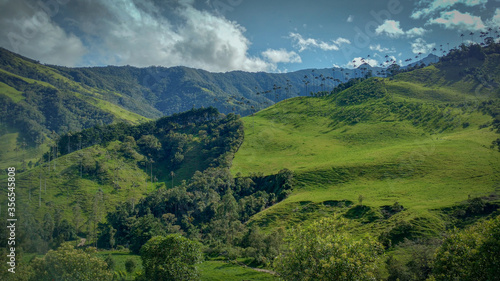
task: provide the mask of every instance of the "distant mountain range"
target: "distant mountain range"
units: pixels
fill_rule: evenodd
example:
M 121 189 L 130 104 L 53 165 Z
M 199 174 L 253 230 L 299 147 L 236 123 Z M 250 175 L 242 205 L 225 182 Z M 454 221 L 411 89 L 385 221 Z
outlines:
M 308 69 L 287 73 L 274 73 L 233 71 L 224 73 L 215 73 L 181 66 L 168 68 L 156 66 L 141 68 L 126 66 L 88 67 L 72 68 L 41 64 L 36 61 L 0 48 L 0 97 L 3 101 L 2 120 L 9 128 L 16 128 L 28 135 L 22 136 L 29 142 L 34 143 L 52 132 L 59 134 L 71 131 L 76 131 L 96 125 L 120 122 L 136 123 L 196 108 L 213 106 L 223 113 L 233 112 L 245 116 L 288 98 L 307 95 L 312 92 L 330 91 L 336 86 L 353 78 L 372 76 L 385 76 L 385 69 L 364 64 L 355 69 L 332 68 L 318 69 Z M 427 63 L 429 57 L 422 60 Z

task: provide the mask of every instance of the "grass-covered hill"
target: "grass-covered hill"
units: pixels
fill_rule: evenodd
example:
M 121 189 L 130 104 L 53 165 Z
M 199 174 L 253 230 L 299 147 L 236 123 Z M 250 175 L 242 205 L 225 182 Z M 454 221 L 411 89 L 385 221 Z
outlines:
M 454 50 L 433 66 L 402 69 L 392 68 L 389 78 L 352 79 L 329 92 L 316 85 L 317 94 L 287 99 L 241 119 L 235 114 L 221 114 L 213 107 L 196 109 L 151 121 L 120 123 L 93 126 L 80 131 L 57 135 L 39 151 L 44 156 L 16 176 L 19 209 L 24 219 L 19 229 L 19 242 L 27 252 L 42 254 L 65 241 L 86 237 L 86 246 L 94 245 L 101 249 L 128 248 L 135 255 L 152 236 L 176 233 L 202 242 L 204 255 L 209 261 L 201 265 L 207 280 L 242 280 L 242 276 L 222 275 L 227 268 L 242 270 L 238 263 L 263 267 L 271 265 L 275 257 L 284 251 L 284 245 L 305 233 L 315 233 L 319 217 L 330 224 L 326 232 L 336 232 L 334 224 L 351 235 L 339 240 L 349 247 L 351 239 L 371 236 L 385 254 L 378 262 L 378 277 L 393 280 L 415 280 L 402 274 L 428 276 L 432 272 L 434 253 L 443 241 L 443 235 L 455 227 L 476 233 L 477 228 L 491 223 L 475 224 L 499 215 L 500 170 L 500 45 L 492 44 L 484 48 L 476 45 Z M 111 90 L 119 85 L 107 71 L 119 71 L 124 78 L 134 85 L 133 67 L 113 68 L 79 69 L 83 86 Z M 189 72 L 203 82 L 210 81 L 209 74 L 183 68 L 167 70 Z M 89 79 L 95 71 L 102 71 L 103 80 Z M 435 272 L 446 275 L 446 265 Z M 51 68 L 64 73 L 75 69 Z M 262 274 L 257 278 L 272 279 L 272 275 Z M 236 77 L 246 73 L 228 73 L 237 81 Z M 328 240 L 339 233 L 326 233 Z M 454 232 L 457 237 L 470 234 Z M 229 259 L 233 265 L 221 264 Z M 8 235 L 3 229 L 0 236 Z
M 286 168 L 295 172 L 296 188 L 287 199 L 254 216 L 251 221 L 270 230 L 280 226 L 289 227 L 334 213 L 340 213 L 358 223 L 354 233 L 369 233 L 397 244 L 404 238 L 435 237 L 450 227 L 463 224 L 466 218 L 488 214 L 498 208 L 500 187 L 499 116 L 500 78 L 498 64 L 500 60 L 498 44 L 479 51 L 483 55 L 462 57 L 469 50 L 452 52 L 439 63 L 428 67 L 398 74 L 390 78 L 373 78 L 357 83 L 345 90 L 321 97 L 313 98 L 300 97 L 282 102 L 243 119 L 245 126 L 245 141 L 235 156 L 231 172 L 246 174 L 253 172 L 272 173 Z M 471 211 L 470 205 L 475 199 L 483 204 L 479 211 Z
M 63 219 L 71 225 L 71 236 L 88 232 L 119 204 L 126 202 L 138 203 L 145 195 L 159 188 L 174 187 L 189 179 L 198 171 L 203 171 L 210 167 L 228 167 L 235 152 L 243 140 L 242 122 L 234 114 L 222 115 L 214 108 L 209 108 L 190 111 L 137 125 L 120 124 L 95 127 L 71 135 L 67 134 L 60 138 L 34 167 L 25 172 L 17 171 L 16 205 L 20 216 L 26 218 L 23 233 L 38 233 L 44 220 L 46 216 L 57 217 L 60 223 Z M 30 244 L 31 250 L 37 250 L 35 241 L 39 241 L 39 236 Z M 6 193 L 2 192 L 2 204 L 6 203 Z M 40 243 L 40 247 L 48 247 L 46 243 Z

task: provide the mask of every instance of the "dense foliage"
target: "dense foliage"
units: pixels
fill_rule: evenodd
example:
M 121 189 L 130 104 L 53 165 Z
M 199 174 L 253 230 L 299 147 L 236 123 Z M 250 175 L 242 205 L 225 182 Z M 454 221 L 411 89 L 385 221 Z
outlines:
M 51 250 L 42 258 L 36 258 L 31 263 L 34 272 L 30 280 L 36 281 L 55 280 L 73 281 L 112 280 L 113 276 L 111 272 L 108 269 L 108 265 L 101 259 L 92 255 L 90 249 L 86 251 L 75 249 L 69 244 L 64 244 L 56 250 Z
M 141 249 L 141 257 L 144 270 L 144 280 L 165 280 L 180 281 L 199 280 L 199 274 L 196 267 L 203 259 L 200 243 L 190 240 L 179 235 L 172 234 L 167 236 L 156 236 L 150 239 Z
M 438 250 L 436 254 L 435 261 L 434 276 L 436 280 L 497 280 L 500 275 L 500 259 L 498 255 L 500 252 L 500 216 L 495 217 L 497 218 L 480 223 L 460 231 L 456 230 L 445 239 L 443 244 Z
M 201 239 L 214 247 L 218 245 L 228 245 L 233 246 L 240 245 L 246 230 L 243 224 L 251 216 L 284 199 L 292 188 L 293 174 L 288 170 L 284 170 L 273 176 L 256 175 L 249 177 L 233 178 L 228 169 L 216 168 L 210 168 L 202 172 L 197 172 L 191 180 L 173 188 L 157 190 L 133 206 L 129 201 L 118 206 L 117 210 L 108 214 L 107 219 L 110 226 L 117 231 L 114 236 L 117 245 L 129 245 L 132 251 L 138 253 L 142 245 L 154 235 L 162 235 L 166 233 L 182 233 L 194 239 Z M 101 235 L 107 236 L 109 232 L 103 230 Z
M 376 272 L 376 260 L 383 250 L 381 245 L 369 237 L 365 237 L 359 240 L 352 237 L 346 232 L 347 221 L 340 217 L 322 219 L 306 226 L 300 226 L 290 231 L 288 236 L 286 249 L 282 254 L 278 256 L 274 262 L 274 267 L 283 280 L 375 280 Z

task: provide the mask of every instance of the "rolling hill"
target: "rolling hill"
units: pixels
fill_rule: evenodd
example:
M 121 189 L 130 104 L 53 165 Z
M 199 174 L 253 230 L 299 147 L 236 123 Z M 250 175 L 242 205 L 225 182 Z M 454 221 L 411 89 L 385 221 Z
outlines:
M 36 71 L 29 75 L 3 69 L 3 97 L 11 103 L 27 107 L 37 94 L 55 92 L 57 97 L 64 94 L 70 104 L 82 94 L 82 100 L 115 103 L 114 97 L 123 96 L 121 111 L 95 111 L 109 119 L 80 131 L 61 134 L 43 148 L 36 148 L 43 157 L 18 175 L 19 206 L 27 220 L 22 227 L 24 248 L 41 253 L 63 241 L 86 236 L 88 243 L 107 249 L 116 246 L 129 247 L 135 254 L 151 236 L 178 233 L 206 244 L 205 255 L 214 259 L 203 266 L 214 273 L 219 259 L 253 263 L 262 266 L 275 256 L 286 231 L 324 217 L 348 218 L 347 231 L 357 237 L 372 236 L 384 245 L 386 254 L 399 260 L 409 259 L 411 243 L 427 246 L 448 230 L 463 227 L 497 215 L 500 204 L 500 44 L 493 44 L 484 48 L 477 46 L 452 51 L 438 63 L 422 68 L 394 71 L 392 76 L 350 80 L 333 90 L 283 100 L 243 118 L 231 113 L 221 113 L 214 107 L 208 107 L 211 98 L 224 108 L 235 102 L 224 95 L 235 90 L 243 97 L 253 95 L 254 81 L 264 89 L 266 85 L 295 77 L 298 86 L 306 73 L 276 74 L 234 72 L 217 74 L 185 68 L 152 68 L 114 67 L 75 69 L 39 65 L 28 61 Z M 169 112 L 173 95 L 156 95 L 171 87 L 182 94 L 176 96 L 185 102 L 192 93 L 205 107 L 151 121 L 133 111 L 152 109 L 150 118 Z M 125 100 L 134 100 L 135 94 L 146 102 L 127 108 Z M 162 77 L 151 84 L 145 71 Z M 249 103 L 238 101 L 242 108 L 263 97 L 257 97 Z M 3 127 L 15 131 L 5 118 Z M 55 80 L 63 85 L 53 91 Z M 45 230 L 53 220 L 53 232 Z M 190 106 L 181 102 L 176 110 Z M 323 88 L 317 84 L 312 88 L 320 92 Z M 43 134 L 51 134 L 43 127 Z
M 500 187 L 500 154 L 495 144 L 498 140 L 499 73 L 498 64 L 500 57 L 492 47 L 482 59 L 470 58 L 467 63 L 458 52 L 445 57 L 440 63 L 387 78 L 371 78 L 340 92 L 317 98 L 298 98 L 282 102 L 243 119 L 245 126 L 245 141 L 235 156 L 232 168 L 233 174 L 246 174 L 254 172 L 271 173 L 286 168 L 294 171 L 297 187 L 289 198 L 254 216 L 251 221 L 270 230 L 281 226 L 290 227 L 301 222 L 339 212 L 350 218 L 357 218 L 362 224 L 356 227 L 355 233 L 371 233 L 377 236 L 394 234 L 402 221 L 410 224 L 405 236 L 433 237 L 457 223 L 455 217 L 449 215 L 449 210 L 463 207 L 472 198 L 481 198 L 493 206 L 489 212 L 498 208 Z M 385 210 L 396 204 L 404 206 L 404 211 L 389 216 Z M 392 242 L 400 241 L 401 236 L 394 236 Z

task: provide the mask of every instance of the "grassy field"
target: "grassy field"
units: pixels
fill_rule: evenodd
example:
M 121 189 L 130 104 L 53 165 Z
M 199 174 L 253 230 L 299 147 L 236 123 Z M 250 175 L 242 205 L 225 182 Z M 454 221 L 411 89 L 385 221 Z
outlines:
M 295 172 L 296 186 L 293 193 L 285 200 L 254 216 L 252 222 L 269 229 L 281 226 L 290 227 L 299 223 L 335 213 L 347 214 L 355 212 L 361 195 L 363 206 L 370 208 L 370 212 L 357 217 L 361 223 L 352 232 L 379 234 L 399 221 L 411 221 L 420 226 L 423 233 L 436 234 L 446 228 L 446 220 L 442 218 L 440 210 L 463 203 L 469 198 L 484 196 L 500 192 L 500 153 L 490 148 L 491 143 L 499 136 L 487 128 L 479 128 L 484 124 L 491 121 L 491 117 L 478 112 L 472 108 L 449 107 L 446 103 L 467 100 L 470 96 L 446 88 L 430 89 L 423 86 L 415 87 L 409 82 L 386 81 L 385 85 L 387 92 L 385 97 L 345 106 L 338 105 L 338 101 L 344 99 L 345 92 L 332 96 L 320 98 L 297 98 L 285 101 L 251 116 L 243 118 L 245 125 L 245 141 L 237 153 L 233 162 L 232 172 L 247 175 L 254 172 L 273 174 L 286 167 Z M 396 202 L 404 206 L 404 211 L 386 220 L 378 218 L 380 209 Z M 391 106 L 400 101 L 415 105 L 416 110 L 406 110 L 390 111 Z M 412 88 L 416 93 L 410 100 L 406 88 Z M 374 218 L 366 218 L 371 211 Z M 345 121 L 357 118 L 355 122 Z M 343 202 L 339 208 L 337 202 Z
M 197 266 L 201 276 L 201 280 L 206 281 L 242 281 L 246 280 L 265 281 L 278 280 L 273 275 L 265 272 L 261 272 L 241 265 L 218 260 L 207 260 Z M 103 259 L 109 256 L 115 261 L 114 271 L 120 271 L 126 274 L 126 280 L 132 280 L 138 274 L 143 271 L 142 265 L 142 261 L 139 255 L 128 254 L 128 251 L 122 251 L 110 250 L 108 251 L 99 251 L 97 255 Z M 136 266 L 132 273 L 126 273 L 125 263 L 129 259 L 135 260 Z

